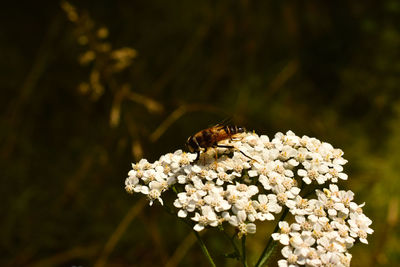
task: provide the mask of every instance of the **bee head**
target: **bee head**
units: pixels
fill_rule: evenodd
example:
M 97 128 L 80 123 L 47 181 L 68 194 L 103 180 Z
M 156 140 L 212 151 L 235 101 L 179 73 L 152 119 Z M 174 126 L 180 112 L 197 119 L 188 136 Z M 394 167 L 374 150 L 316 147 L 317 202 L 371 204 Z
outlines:
M 195 141 L 194 141 L 192 136 L 188 138 L 185 144 L 188 150 L 193 153 L 194 152 L 198 151 L 198 146 Z

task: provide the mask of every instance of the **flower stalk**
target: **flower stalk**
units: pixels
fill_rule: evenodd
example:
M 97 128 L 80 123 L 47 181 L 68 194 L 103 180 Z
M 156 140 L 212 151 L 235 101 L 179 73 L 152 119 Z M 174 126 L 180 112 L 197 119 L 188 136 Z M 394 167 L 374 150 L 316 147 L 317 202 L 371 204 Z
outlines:
M 201 237 L 197 231 L 193 231 L 202 250 L 207 259 L 212 267 L 216 267 L 216 266 L 206 246 Z
M 256 264 L 255 267 L 259 267 L 264 265 L 265 263 L 269 258 L 272 254 L 277 244 L 276 240 L 275 242 L 274 240 L 272 236 L 271 236 L 268 241 Z M 279 222 L 283 221 L 288 213 L 290 211 L 286 208 L 285 208 L 279 220 L 276 224 L 275 229 L 274 227 L 273 233 L 274 233 L 278 232 L 279 228 Z
M 241 256 L 242 263 L 244 267 L 248 267 L 247 263 L 246 252 L 246 236 L 243 236 L 242 239 L 242 258 Z

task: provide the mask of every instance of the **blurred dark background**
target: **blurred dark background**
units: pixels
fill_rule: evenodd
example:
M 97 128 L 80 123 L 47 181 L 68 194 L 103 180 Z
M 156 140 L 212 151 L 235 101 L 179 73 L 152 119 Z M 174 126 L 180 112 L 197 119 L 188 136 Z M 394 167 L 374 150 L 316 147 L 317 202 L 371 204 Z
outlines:
M 155 1 L 40 2 L 9 2 L 1 7 L 0 70 L 1 89 L 0 150 L 1 207 L 0 266 L 208 266 L 206 261 L 189 228 L 169 215 L 158 205 L 148 207 L 143 197 L 128 195 L 124 189 L 124 181 L 131 164 L 143 157 L 153 161 L 163 154 L 182 148 L 187 137 L 199 130 L 229 118 L 235 123 L 271 137 L 278 131 L 293 130 L 296 134 L 313 136 L 345 151 L 349 180 L 340 184 L 342 188 L 355 191 L 357 203 L 367 202 L 364 212 L 372 219 L 375 232 L 369 239 L 370 245 L 358 244 L 350 251 L 353 255 L 352 266 L 394 266 L 400 263 L 400 244 L 398 236 L 400 141 L 400 2 L 396 0 L 368 1 Z M 234 266 L 235 262 L 223 257 L 226 244 L 212 230 L 203 235 L 219 266 Z M 261 252 L 273 225 L 257 225 L 259 234 L 248 238 L 250 261 L 254 261 Z

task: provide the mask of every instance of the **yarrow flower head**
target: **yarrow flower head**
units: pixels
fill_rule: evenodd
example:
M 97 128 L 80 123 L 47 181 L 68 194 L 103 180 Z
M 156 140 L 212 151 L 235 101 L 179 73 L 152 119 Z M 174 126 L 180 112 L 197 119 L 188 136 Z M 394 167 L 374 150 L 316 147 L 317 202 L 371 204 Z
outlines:
M 290 131 L 285 134 L 279 133 L 271 140 L 266 136 L 253 133 L 240 133 L 232 140 L 222 141 L 218 144 L 226 144 L 225 148 L 218 147 L 202 153 L 198 160 L 196 153 L 187 153 L 180 150 L 163 155 L 157 161 L 150 163 L 144 159 L 133 165 L 125 181 L 125 190 L 130 193 L 140 193 L 146 195 L 151 205 L 156 201 L 164 205 L 164 195 L 170 193 L 175 197 L 172 204 L 176 209 L 176 216 L 192 221 L 194 231 L 201 231 L 207 228 L 229 224 L 235 228 L 239 238 L 256 232 L 256 222 L 261 221 L 272 221 L 284 209 L 294 216 L 295 222 L 291 224 L 285 221 L 279 222 L 279 232 L 272 234 L 272 238 L 283 245 L 282 254 L 284 258 L 278 262 L 280 266 L 298 266 L 302 265 L 317 266 L 349 266 L 351 257 L 347 250 L 357 241 L 367 243 L 367 235 L 373 232 L 370 226 L 372 222 L 362 211 L 362 206 L 353 202 L 354 192 L 340 190 L 335 183 L 339 180 L 346 180 L 347 176 L 343 171 L 343 166 L 347 161 L 342 158 L 343 152 L 329 144 L 307 136 L 299 137 Z M 318 185 L 323 190 L 315 190 L 315 199 L 307 199 L 302 193 L 301 187 L 310 184 Z

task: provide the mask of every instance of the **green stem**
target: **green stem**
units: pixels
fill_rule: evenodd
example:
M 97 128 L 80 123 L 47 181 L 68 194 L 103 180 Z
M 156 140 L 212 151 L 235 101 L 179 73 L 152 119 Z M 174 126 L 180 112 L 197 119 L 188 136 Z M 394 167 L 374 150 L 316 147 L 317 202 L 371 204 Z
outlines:
M 242 236 L 242 262 L 243 266 L 245 267 L 249 266 L 247 265 L 246 254 L 246 236 L 244 236 L 246 235 Z
M 194 230 L 193 231 L 201 248 L 203 252 L 207 258 L 211 266 L 216 267 L 216 266 L 211 256 L 208 251 L 208 250 L 205 245 L 205 244 L 201 238 L 198 232 Z
M 212 267 L 216 267 L 216 266 L 212 258 L 207 249 L 205 244 L 197 231 L 193 230 L 193 225 L 191 225 L 191 223 L 183 218 L 178 218 L 182 221 L 192 229 L 202 250 L 209 262 Z M 168 212 L 166 213 L 177 216 L 176 215 L 172 210 L 171 208 L 166 205 L 163 205 L 164 209 Z
M 171 187 L 173 191 L 176 195 L 179 193 L 175 185 L 174 185 Z
M 255 266 L 255 267 L 259 267 L 263 265 L 268 259 L 272 253 L 277 244 L 277 242 L 273 240 L 272 235 L 271 235 L 260 257 Z M 283 212 L 279 220 L 276 225 L 274 230 L 273 233 L 276 233 L 279 229 L 279 222 L 284 220 L 289 211 L 289 209 L 285 207 Z
M 227 234 L 223 228 L 219 229 L 223 232 L 223 234 L 229 241 L 232 245 L 234 249 L 237 256 L 237 258 L 238 260 L 241 256 L 240 252 L 235 242 L 234 243 L 234 239 L 235 235 L 232 236 L 232 238 Z

